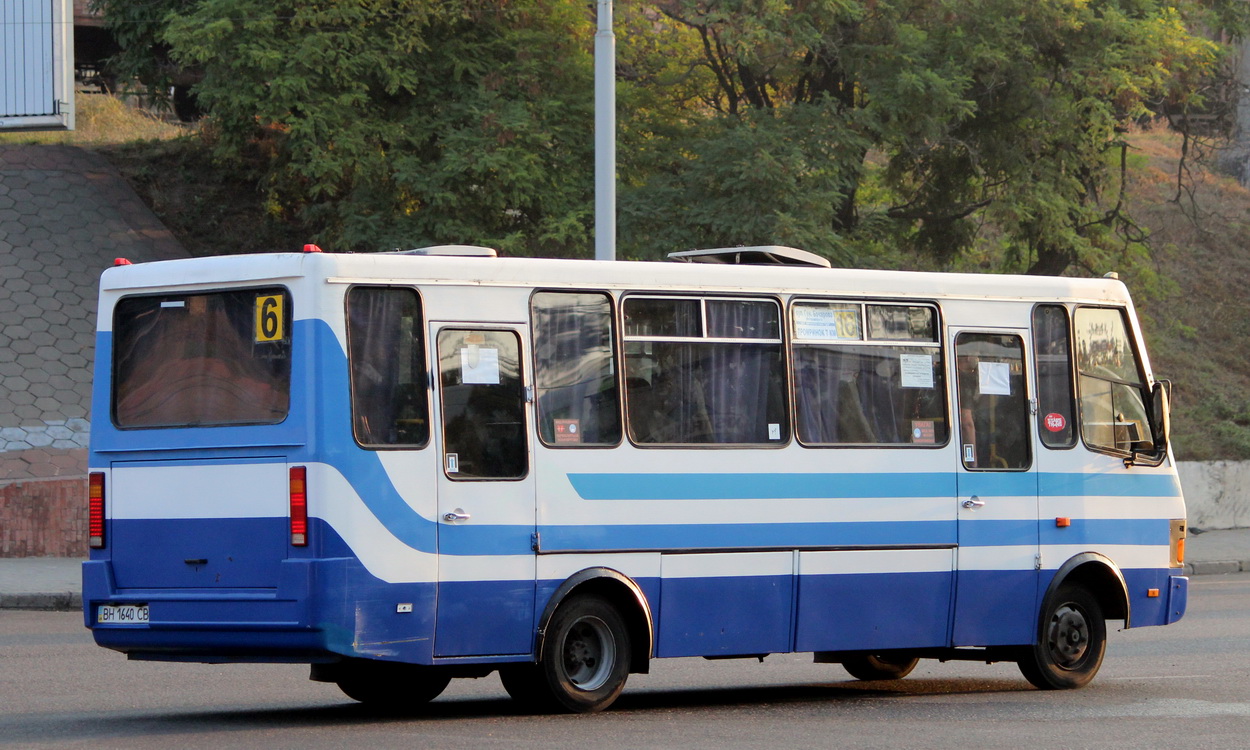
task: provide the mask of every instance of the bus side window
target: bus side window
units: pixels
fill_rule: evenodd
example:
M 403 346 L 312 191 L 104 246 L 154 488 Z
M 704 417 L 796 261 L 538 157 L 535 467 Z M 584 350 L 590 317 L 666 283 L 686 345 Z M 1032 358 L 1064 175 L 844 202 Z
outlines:
M 445 470 L 452 479 L 515 479 L 524 477 L 528 472 L 527 443 L 525 428 L 525 404 L 520 365 L 520 345 L 517 335 L 511 331 L 442 329 L 438 335 Z
M 799 439 L 804 445 L 945 445 L 948 439 L 943 358 L 937 336 L 937 309 L 929 305 L 873 304 L 843 301 L 799 300 L 791 306 L 795 371 L 796 427 Z
M 1145 387 L 1140 365 L 1128 335 L 1122 309 L 1082 307 L 1075 312 L 1076 347 L 1081 434 L 1086 444 L 1095 449 L 1124 452 L 1137 448 L 1147 448 L 1153 443 L 1144 403 Z
M 785 373 L 779 304 L 771 298 L 632 297 L 624 299 L 624 361 L 629 433 L 633 442 L 644 445 L 720 444 L 725 445 L 782 445 L 789 439 Z
M 371 448 L 418 447 L 428 443 L 429 432 L 428 379 L 425 366 L 423 328 L 420 304 L 414 289 L 383 287 L 355 287 L 349 291 L 347 307 L 347 327 L 352 397 L 352 419 L 354 436 L 360 445 Z
M 1076 444 L 1076 436 L 1074 422 L 1075 410 L 1073 394 L 1071 339 L 1066 308 L 1061 305 L 1038 305 L 1033 311 L 1033 328 L 1039 407 L 1037 416 L 1039 435 L 1042 443 L 1049 448 L 1069 448 Z
M 1012 470 L 1027 469 L 1031 462 L 1028 427 L 1028 403 L 1023 366 L 1023 343 L 1019 337 L 1012 335 L 972 333 L 960 333 L 956 341 L 956 352 L 962 456 L 965 468 L 977 470 Z
M 609 296 L 602 293 L 570 292 L 539 292 L 531 299 L 539 437 L 545 444 L 558 447 L 617 445 L 621 438 L 619 395 L 614 360 L 614 338 L 612 308 Z

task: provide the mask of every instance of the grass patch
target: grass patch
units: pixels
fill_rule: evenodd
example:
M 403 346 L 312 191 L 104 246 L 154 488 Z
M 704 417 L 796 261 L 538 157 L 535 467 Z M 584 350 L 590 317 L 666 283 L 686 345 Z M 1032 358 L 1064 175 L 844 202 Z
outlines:
M 0 134 L 0 144 L 53 144 L 86 146 L 90 147 L 153 140 L 166 140 L 184 136 L 190 131 L 187 126 L 165 121 L 146 111 L 130 106 L 115 96 L 104 94 L 75 93 L 75 131 L 17 132 Z

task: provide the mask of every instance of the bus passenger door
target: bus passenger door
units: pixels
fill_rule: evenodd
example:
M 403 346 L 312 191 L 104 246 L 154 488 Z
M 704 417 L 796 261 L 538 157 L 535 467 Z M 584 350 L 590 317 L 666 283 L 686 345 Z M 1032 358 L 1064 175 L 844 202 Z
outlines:
M 1036 627 L 1037 556 L 1039 549 L 1037 485 L 1031 424 L 1031 392 L 1025 358 L 1027 331 L 998 329 L 993 331 L 951 331 L 955 349 L 959 459 L 957 486 L 958 545 L 953 646 L 978 646 L 1032 643 Z
M 532 547 L 535 519 L 533 474 L 530 467 L 528 381 L 523 366 L 521 342 L 527 339 L 524 326 L 486 327 L 432 323 L 431 334 L 437 344 L 438 419 L 437 444 L 443 464 L 438 477 L 438 590 L 434 655 L 438 657 L 525 654 L 532 652 L 534 621 L 535 556 Z

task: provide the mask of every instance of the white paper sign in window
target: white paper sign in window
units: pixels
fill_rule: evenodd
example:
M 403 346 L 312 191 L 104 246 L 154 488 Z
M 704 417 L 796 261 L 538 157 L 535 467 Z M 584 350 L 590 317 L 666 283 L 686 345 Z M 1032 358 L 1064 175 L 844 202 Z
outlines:
M 901 388 L 917 388 L 930 389 L 934 388 L 935 383 L 934 379 L 932 355 L 926 354 L 899 354 Z
M 983 361 L 978 363 L 979 393 L 983 395 L 996 395 L 1011 396 L 1010 369 L 1010 363 L 1000 362 L 989 362 Z
M 497 349 L 484 347 L 474 344 L 460 349 L 462 384 L 481 384 L 496 385 L 500 383 L 500 375 L 498 353 Z

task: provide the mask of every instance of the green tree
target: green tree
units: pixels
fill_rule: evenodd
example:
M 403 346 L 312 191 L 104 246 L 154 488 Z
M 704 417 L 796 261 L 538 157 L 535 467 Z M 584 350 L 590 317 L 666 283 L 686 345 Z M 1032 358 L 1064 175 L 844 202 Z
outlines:
M 666 134 L 642 119 L 634 139 L 651 143 L 624 194 L 629 253 L 647 255 L 653 245 L 679 245 L 685 236 L 715 244 L 797 241 L 840 262 L 879 263 L 896 246 L 915 248 L 939 262 L 950 262 L 975 243 L 992 244 L 996 268 L 1058 274 L 1075 265 L 1097 269 L 1141 239 L 1119 195 L 1120 129 L 1148 114 L 1147 103 L 1168 97 L 1192 96 L 1192 79 L 1209 71 L 1217 58 L 1217 46 L 1188 31 L 1207 6 L 1197 2 L 1166 3 L 1153 0 L 795 0 L 670 0 L 653 5 L 652 22 L 684 32 L 683 59 L 669 64 L 668 78 L 685 64 L 688 76 L 706 86 L 700 97 L 679 89 L 673 97 L 684 127 Z M 657 73 L 647 83 L 663 86 L 665 76 Z
M 196 92 L 212 118 L 205 128 L 219 157 L 227 164 L 257 164 L 268 211 L 315 229 L 316 239 L 337 250 L 371 250 L 451 242 L 487 244 L 520 254 L 575 255 L 587 248 L 591 193 L 591 83 L 585 14 L 556 0 L 203 0 L 167 17 L 161 34 L 178 62 L 204 71 Z

